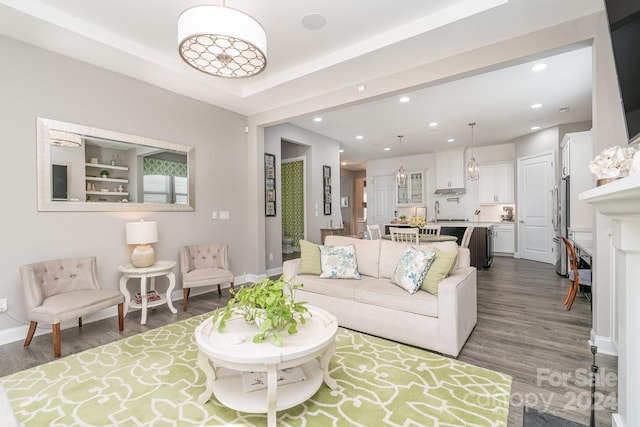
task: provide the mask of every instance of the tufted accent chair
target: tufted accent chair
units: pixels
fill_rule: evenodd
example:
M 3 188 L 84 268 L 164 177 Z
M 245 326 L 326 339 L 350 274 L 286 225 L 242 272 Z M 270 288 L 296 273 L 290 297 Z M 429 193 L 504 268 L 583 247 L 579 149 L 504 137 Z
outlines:
M 185 312 L 188 307 L 188 298 L 191 288 L 194 287 L 217 285 L 218 293 L 221 296 L 221 284 L 230 283 L 230 288 L 234 289 L 234 278 L 233 273 L 229 270 L 228 255 L 228 244 L 209 244 L 207 245 L 197 245 L 185 246 L 181 248 L 180 257 L 183 291 L 183 308 Z
M 24 288 L 25 303 L 30 321 L 30 326 L 24 345 L 29 346 L 35 332 L 38 322 L 52 323 L 52 335 L 55 358 L 60 357 L 61 350 L 60 331 L 60 322 L 74 318 L 78 318 L 78 326 L 82 328 L 82 316 L 90 314 L 118 304 L 118 319 L 120 332 L 124 330 L 123 295 L 117 290 L 102 289 L 99 284 L 97 278 L 95 257 L 81 257 L 40 262 L 21 266 L 20 272 Z

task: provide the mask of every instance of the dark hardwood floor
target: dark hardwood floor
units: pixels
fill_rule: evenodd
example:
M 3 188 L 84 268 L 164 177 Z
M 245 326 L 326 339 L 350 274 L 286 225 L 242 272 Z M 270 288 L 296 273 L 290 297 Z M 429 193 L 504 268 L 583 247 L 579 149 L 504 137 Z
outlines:
M 509 426 L 523 426 L 523 406 L 527 406 L 587 425 L 590 412 L 590 383 L 588 379 L 592 361 L 588 343 L 591 321 L 590 304 L 583 295 L 579 295 L 571 311 L 567 311 L 562 303 L 567 287 L 567 280 L 557 275 L 552 265 L 497 256 L 491 269 L 478 271 L 478 323 L 461 353 L 459 360 L 511 375 L 513 379 L 509 420 Z M 184 313 L 180 304 L 175 304 L 179 311 L 174 316 L 164 305 L 149 311 L 147 325 L 140 325 L 140 311 L 132 311 L 126 316 L 124 333 L 118 332 L 115 318 L 84 324 L 83 329 L 73 328 L 62 330 L 62 356 L 72 354 L 215 309 L 226 304 L 229 294 L 226 289 L 220 298 L 215 292 L 189 298 L 189 312 Z M 5 375 L 54 360 L 50 333 L 35 337 L 28 348 L 23 348 L 22 341 L 0 346 L 0 377 Z M 600 426 L 611 426 L 611 413 L 615 408 L 617 361 L 615 357 L 597 354 L 601 381 L 597 388 L 597 421 Z

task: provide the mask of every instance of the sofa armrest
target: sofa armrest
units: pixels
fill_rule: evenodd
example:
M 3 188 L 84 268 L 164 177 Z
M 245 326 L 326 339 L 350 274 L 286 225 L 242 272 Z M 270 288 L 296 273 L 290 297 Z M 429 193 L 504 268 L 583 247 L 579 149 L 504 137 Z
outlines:
M 477 271 L 475 267 L 463 267 L 457 269 L 448 277 L 440 283 L 438 293 L 438 315 L 441 327 L 441 335 L 454 341 L 449 343 L 459 350 L 464 344 L 470 332 L 477 323 Z M 455 354 L 457 357 L 457 350 Z
M 300 258 L 288 260 L 283 263 L 283 274 L 286 281 L 292 281 L 297 274 L 299 270 L 301 261 Z

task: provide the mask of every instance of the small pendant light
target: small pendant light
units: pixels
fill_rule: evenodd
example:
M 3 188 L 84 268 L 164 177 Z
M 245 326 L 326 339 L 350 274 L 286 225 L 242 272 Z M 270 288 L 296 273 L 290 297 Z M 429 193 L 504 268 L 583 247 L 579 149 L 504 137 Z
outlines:
M 402 163 L 396 175 L 398 185 L 405 185 L 405 184 L 407 180 L 407 174 L 402 165 Z M 399 139 L 400 146 L 401 148 L 403 135 L 399 135 L 398 137 Z
M 467 174 L 468 180 L 474 181 L 479 179 L 479 166 L 473 155 L 473 148 L 474 142 L 473 131 L 473 127 L 477 124 L 474 122 L 468 124 L 471 128 L 471 158 L 467 164 Z

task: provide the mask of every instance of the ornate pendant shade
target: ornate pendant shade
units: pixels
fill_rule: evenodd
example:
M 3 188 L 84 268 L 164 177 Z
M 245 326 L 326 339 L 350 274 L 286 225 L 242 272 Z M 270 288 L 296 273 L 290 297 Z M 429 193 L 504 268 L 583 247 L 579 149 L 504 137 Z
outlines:
M 50 130 L 50 135 L 51 145 L 62 147 L 66 147 L 73 148 L 82 146 L 82 142 L 81 135 L 63 131 L 55 130 Z
M 479 166 L 473 155 L 473 145 L 474 141 L 473 134 L 473 127 L 477 124 L 474 122 L 468 124 L 471 128 L 471 157 L 467 165 L 467 174 L 468 180 L 474 181 L 479 179 Z
M 179 52 L 187 64 L 201 71 L 215 76 L 231 78 L 241 78 L 253 76 L 264 70 L 267 62 L 266 54 L 267 48 L 266 34 L 262 26 L 255 20 L 249 16 L 239 11 L 225 7 L 223 2 L 223 6 L 198 6 L 185 10 L 180 16 L 178 22 Z
M 407 178 L 407 174 L 402 165 L 401 165 L 398 171 L 396 176 L 398 184 L 403 185 L 406 183 Z M 403 135 L 399 135 L 398 137 L 400 146 L 401 148 Z

